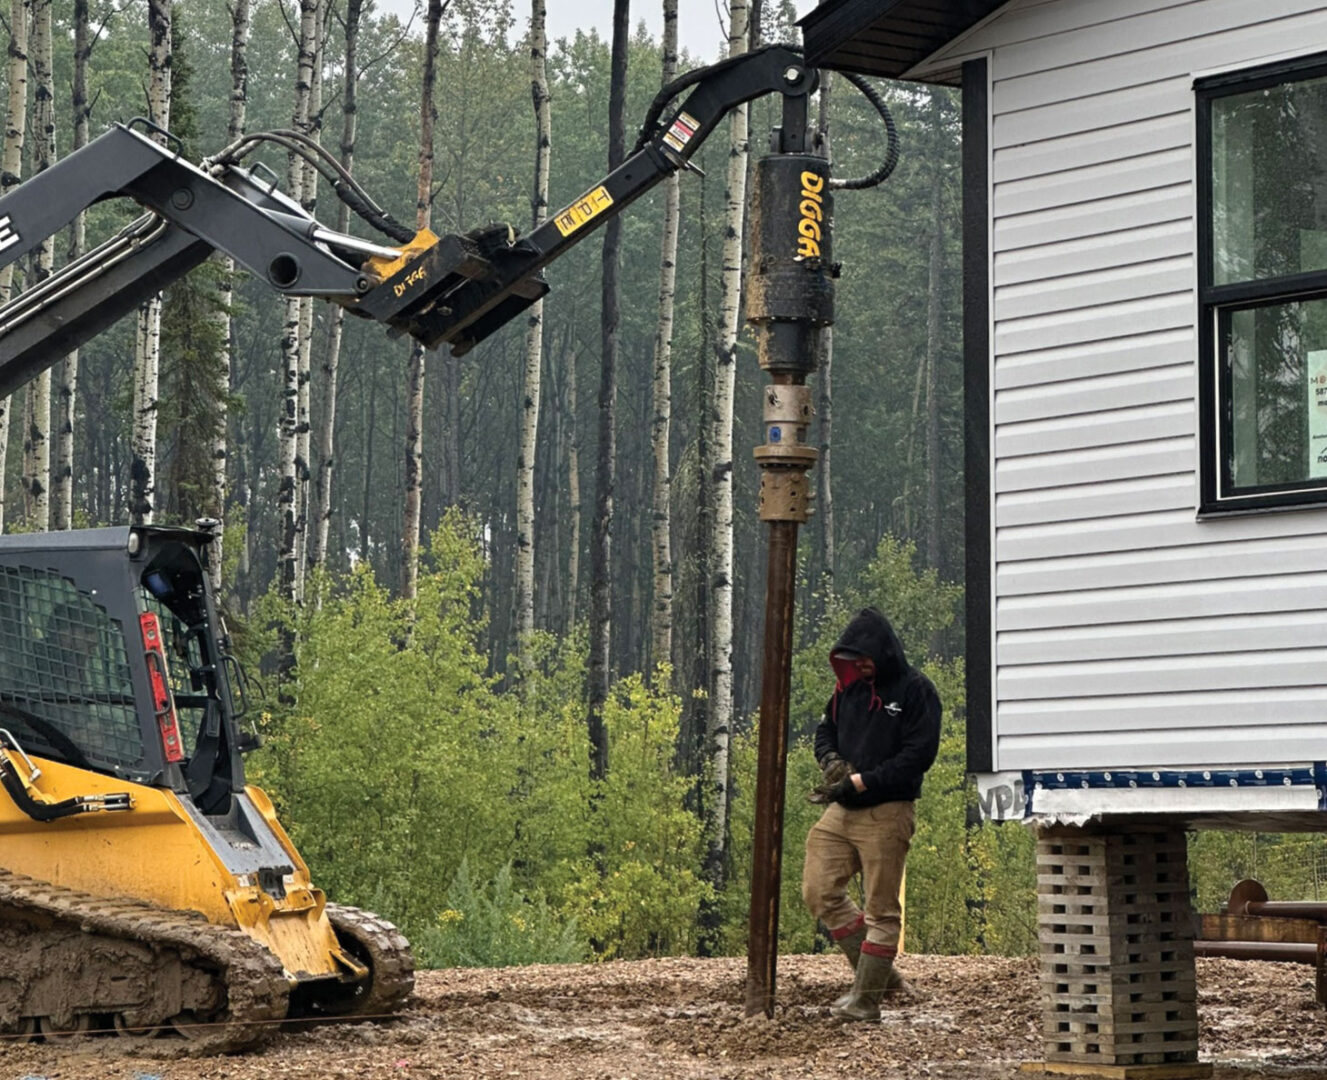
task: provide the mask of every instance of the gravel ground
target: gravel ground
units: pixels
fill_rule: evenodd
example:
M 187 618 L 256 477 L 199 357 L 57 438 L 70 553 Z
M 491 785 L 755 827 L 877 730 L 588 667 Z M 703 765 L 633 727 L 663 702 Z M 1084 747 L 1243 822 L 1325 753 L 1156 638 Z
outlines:
M 113 1037 L 86 1040 L 81 1049 L 14 1043 L 0 1045 L 0 1080 L 274 1080 L 278 1078 L 396 1080 L 524 1077 L 539 1080 L 753 1080 L 757 1078 L 903 1077 L 982 1080 L 1018 1077 L 1018 1064 L 1039 1058 L 1038 990 L 1035 961 L 979 957 L 906 956 L 899 962 L 911 989 L 888 1002 L 881 1024 L 842 1025 L 829 1018 L 826 1004 L 846 986 L 848 968 L 839 956 L 792 956 L 779 959 L 779 1007 L 774 1020 L 742 1018 L 745 960 L 673 959 L 588 965 L 422 972 L 410 1007 L 401 1019 L 387 1024 L 328 1026 L 280 1032 L 262 1052 L 211 1059 L 148 1060 L 131 1057 Z M 1247 1080 L 1254 1075 L 1327 1080 L 1327 1017 L 1314 1001 L 1310 967 L 1220 960 L 1198 960 L 1203 1059 L 1215 1063 L 1217 1080 Z

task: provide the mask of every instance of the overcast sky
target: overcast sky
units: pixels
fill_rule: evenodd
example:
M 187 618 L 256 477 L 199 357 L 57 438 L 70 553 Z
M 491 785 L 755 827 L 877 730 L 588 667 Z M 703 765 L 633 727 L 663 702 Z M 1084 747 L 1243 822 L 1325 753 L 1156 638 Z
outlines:
M 717 58 L 724 39 L 718 12 L 719 5 L 726 11 L 726 2 L 716 6 L 715 0 L 679 0 L 679 34 L 682 47 L 698 59 L 708 61 Z M 548 33 L 551 39 L 572 36 L 578 28 L 596 28 L 604 39 L 610 38 L 612 0 L 547 0 Z M 643 18 L 655 38 L 660 35 L 662 22 L 659 3 L 655 0 L 632 5 L 632 28 Z M 417 0 L 378 0 L 379 11 L 396 13 L 405 19 L 414 8 Z M 795 0 L 800 17 L 815 6 L 815 0 Z M 528 23 L 528 10 L 519 17 L 523 26 Z M 522 11 L 522 4 L 517 0 L 517 12 Z

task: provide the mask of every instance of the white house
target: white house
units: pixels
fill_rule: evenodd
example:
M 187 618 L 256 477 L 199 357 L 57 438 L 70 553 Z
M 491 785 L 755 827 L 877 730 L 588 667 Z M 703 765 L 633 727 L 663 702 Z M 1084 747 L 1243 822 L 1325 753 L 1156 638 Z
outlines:
M 1279 813 L 1279 827 L 1321 828 L 1327 803 L 1327 265 L 1327 3 L 1300 0 L 827 0 L 803 21 L 809 62 L 894 77 L 962 85 L 964 108 L 969 758 L 988 816 L 1069 820 L 1157 812 L 1236 825 Z

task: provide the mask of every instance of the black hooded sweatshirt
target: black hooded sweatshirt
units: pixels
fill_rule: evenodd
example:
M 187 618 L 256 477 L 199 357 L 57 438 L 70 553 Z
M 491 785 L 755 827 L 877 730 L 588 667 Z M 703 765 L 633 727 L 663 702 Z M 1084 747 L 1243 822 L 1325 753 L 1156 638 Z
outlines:
M 908 665 L 901 642 L 887 619 L 875 608 L 865 608 L 849 622 L 829 658 L 839 680 L 815 735 L 815 756 L 821 763 L 831 751 L 853 764 L 866 786 L 865 792 L 851 792 L 838 801 L 855 809 L 892 801 L 910 801 L 920 797 L 923 775 L 935 760 L 940 739 L 941 705 L 935 686 L 925 675 Z M 858 675 L 852 658 L 838 655 L 842 652 L 870 657 L 875 663 L 875 677 L 869 682 Z

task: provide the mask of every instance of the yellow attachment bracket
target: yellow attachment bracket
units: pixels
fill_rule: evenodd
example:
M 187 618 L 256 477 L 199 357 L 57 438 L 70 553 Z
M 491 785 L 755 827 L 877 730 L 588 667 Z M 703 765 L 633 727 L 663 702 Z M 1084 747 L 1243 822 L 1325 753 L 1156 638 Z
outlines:
M 398 257 L 394 259 L 376 256 L 370 256 L 363 266 L 365 273 L 377 278 L 379 282 L 388 280 L 411 262 L 438 243 L 438 238 L 428 227 L 419 230 L 411 241 L 401 249 Z

